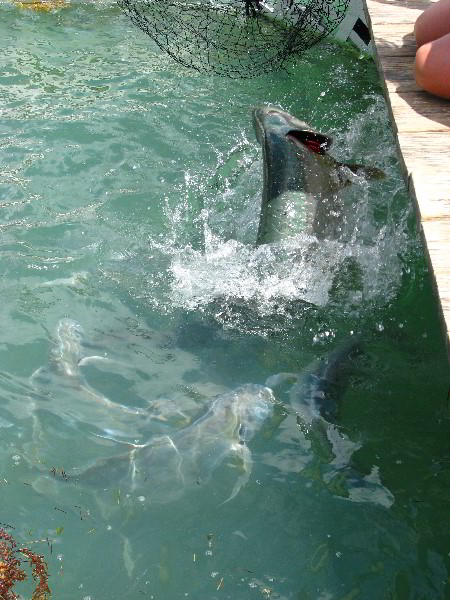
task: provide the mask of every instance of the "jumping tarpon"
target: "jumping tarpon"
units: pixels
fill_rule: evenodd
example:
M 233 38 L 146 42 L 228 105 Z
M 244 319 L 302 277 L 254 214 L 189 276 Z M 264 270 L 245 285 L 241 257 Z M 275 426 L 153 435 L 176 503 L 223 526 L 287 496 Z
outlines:
M 327 153 L 332 142 L 330 137 L 313 129 L 306 123 L 277 108 L 269 106 L 255 109 L 253 113 L 253 123 L 256 136 L 262 147 L 263 161 L 263 192 L 257 240 L 257 245 L 280 241 L 290 236 L 301 233 L 313 235 L 319 239 L 337 239 L 340 233 L 342 217 L 342 206 L 338 194 L 339 190 L 350 182 L 349 170 L 357 174 L 362 174 L 370 178 L 380 179 L 385 175 L 378 169 L 356 164 L 345 164 L 337 162 Z

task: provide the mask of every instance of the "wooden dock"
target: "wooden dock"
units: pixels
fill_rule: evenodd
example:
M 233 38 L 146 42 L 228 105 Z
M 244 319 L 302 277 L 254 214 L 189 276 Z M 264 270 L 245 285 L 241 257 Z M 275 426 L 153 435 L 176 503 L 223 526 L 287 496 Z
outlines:
M 437 293 L 450 360 L 450 138 L 450 101 L 440 99 L 420 90 L 416 85 L 413 75 L 413 66 L 416 48 L 413 31 L 415 20 L 434 0 L 365 0 L 366 17 L 371 33 L 376 61 L 382 82 L 406 184 L 410 195 L 415 203 L 426 253 Z

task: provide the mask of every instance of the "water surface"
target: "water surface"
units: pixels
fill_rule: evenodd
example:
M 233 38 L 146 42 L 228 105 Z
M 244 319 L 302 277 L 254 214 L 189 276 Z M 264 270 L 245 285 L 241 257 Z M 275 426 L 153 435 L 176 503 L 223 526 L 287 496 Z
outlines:
M 445 454 L 448 433 L 447 364 L 434 298 L 413 213 L 398 166 L 393 139 L 373 62 L 330 42 L 313 49 L 284 71 L 244 82 L 203 76 L 179 67 L 123 16 L 115 3 L 73 3 L 66 9 L 48 13 L 25 12 L 6 2 L 0 5 L 0 228 L 1 232 L 0 463 L 0 519 L 23 545 L 30 543 L 48 559 L 54 598 L 74 599 L 156 598 L 433 599 L 446 597 L 448 548 L 444 531 L 448 469 Z M 346 219 L 340 241 L 318 243 L 301 236 L 278 246 L 254 248 L 262 186 L 261 154 L 251 127 L 251 107 L 271 102 L 333 135 L 336 159 L 376 165 L 388 174 L 383 182 L 358 181 L 345 193 Z M 301 403 L 306 371 L 354 335 L 358 342 L 342 359 L 341 374 L 327 392 L 334 407 L 325 420 L 311 417 Z M 236 427 L 233 409 L 225 413 L 223 433 L 204 418 L 240 389 L 249 392 L 251 413 L 240 418 L 248 427 Z M 155 479 L 169 490 L 163 498 L 131 471 L 139 463 L 130 459 L 132 452 L 154 464 Z M 273 383 L 273 407 L 260 414 L 255 399 L 267 382 Z

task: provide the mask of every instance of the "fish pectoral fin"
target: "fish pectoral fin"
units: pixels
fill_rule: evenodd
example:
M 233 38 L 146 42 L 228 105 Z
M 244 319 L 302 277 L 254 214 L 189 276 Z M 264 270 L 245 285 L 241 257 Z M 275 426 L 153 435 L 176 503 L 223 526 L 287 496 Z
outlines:
M 234 450 L 238 452 L 243 464 L 243 472 L 239 475 L 231 493 L 229 497 L 223 502 L 219 506 L 219 507 L 236 497 L 242 487 L 249 481 L 252 468 L 252 459 L 251 452 L 248 447 L 244 444 L 238 444 L 237 447 L 233 447 Z
M 366 166 L 362 164 L 350 163 L 342 163 L 336 162 L 336 166 L 338 171 L 338 176 L 340 185 L 345 186 L 351 184 L 352 180 L 345 171 L 347 169 L 352 173 L 371 181 L 376 180 L 381 180 L 386 178 L 386 174 L 382 170 L 375 167 Z

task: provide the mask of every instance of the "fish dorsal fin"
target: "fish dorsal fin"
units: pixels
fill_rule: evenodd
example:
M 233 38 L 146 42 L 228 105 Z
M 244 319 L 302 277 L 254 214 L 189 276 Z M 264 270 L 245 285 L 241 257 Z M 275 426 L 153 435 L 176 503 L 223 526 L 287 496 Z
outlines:
M 295 142 L 300 143 L 307 147 L 312 152 L 322 155 L 326 153 L 330 148 L 332 143 L 332 139 L 326 135 L 318 132 L 306 130 L 292 130 L 287 133 L 287 137 L 294 140 Z

